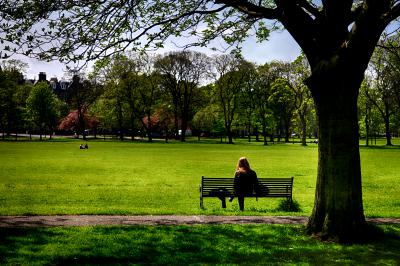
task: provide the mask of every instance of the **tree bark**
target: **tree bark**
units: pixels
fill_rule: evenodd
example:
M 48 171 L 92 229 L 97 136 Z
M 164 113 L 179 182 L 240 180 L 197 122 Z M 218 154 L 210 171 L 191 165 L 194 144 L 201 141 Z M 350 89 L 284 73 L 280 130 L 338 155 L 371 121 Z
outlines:
M 135 117 L 132 110 L 134 110 L 131 105 L 130 125 L 131 123 L 131 141 L 134 141 L 135 137 Z
M 369 145 L 370 134 L 369 136 L 370 129 L 369 119 L 370 114 L 370 110 L 368 105 L 366 102 L 366 106 L 365 123 L 366 139 L 366 146 L 370 146 Z
M 259 133 L 257 125 L 254 130 L 255 131 L 254 134 L 255 132 L 256 142 L 259 142 Z
M 262 125 L 262 133 L 263 137 L 264 145 L 268 145 L 267 140 L 266 125 L 267 124 L 263 122 Z
M 384 116 L 385 126 L 386 144 L 388 146 L 392 146 L 391 138 L 390 127 L 390 118 L 391 114 L 389 105 L 385 100 L 385 108 L 383 116 Z
M 149 111 L 147 114 L 147 123 L 146 128 L 148 136 L 148 142 L 152 142 L 153 141 L 152 136 L 152 127 L 151 114 Z
M 228 144 L 233 144 L 233 140 L 231 126 L 229 125 L 225 125 L 226 131 L 226 133 L 228 137 Z
M 185 142 L 186 140 L 186 131 L 188 127 L 188 122 L 187 124 L 188 118 L 188 112 L 185 107 L 183 111 L 181 118 L 182 116 L 181 129 L 181 142 Z
M 362 239 L 365 233 L 366 223 L 363 211 L 361 177 L 358 132 L 357 102 L 358 92 L 357 82 L 351 84 L 346 81 L 340 82 L 330 82 L 325 79 L 319 79 L 320 81 L 312 85 L 311 90 L 315 92 L 316 87 L 320 87 L 318 93 L 313 94 L 317 107 L 319 119 L 319 143 L 318 172 L 314 208 L 307 227 L 309 232 L 322 238 L 342 242 L 349 242 Z M 336 71 L 339 76 L 342 71 Z
M 119 134 L 118 134 L 120 141 L 122 141 L 124 140 L 123 127 L 123 113 L 121 100 L 118 98 L 116 103 L 117 111 L 117 117 L 119 130 Z
M 251 123 L 249 119 L 248 124 L 248 128 L 247 126 L 248 133 L 247 131 L 248 135 L 248 142 L 251 142 Z
M 82 110 L 82 106 L 79 102 L 77 108 L 78 116 L 79 130 L 81 133 L 84 141 L 85 140 L 86 140 L 85 124 L 84 115 L 84 110 Z
M 308 111 L 308 108 L 304 105 L 301 110 L 299 115 L 301 124 L 301 132 L 302 130 L 301 137 L 301 142 L 302 146 L 307 146 L 306 138 L 307 136 L 307 120 L 306 115 Z

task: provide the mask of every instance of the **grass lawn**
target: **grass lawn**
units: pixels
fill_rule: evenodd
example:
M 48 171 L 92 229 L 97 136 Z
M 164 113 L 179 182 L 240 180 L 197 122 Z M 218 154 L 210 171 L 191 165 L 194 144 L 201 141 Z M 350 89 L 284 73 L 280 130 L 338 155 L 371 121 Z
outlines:
M 297 144 L 281 144 L 264 146 L 259 143 L 239 143 L 232 145 L 209 143 L 140 143 L 105 141 L 89 141 L 89 150 L 79 150 L 80 141 L 48 141 L 41 143 L 35 142 L 0 142 L 0 215 L 45 214 L 160 214 L 283 215 L 309 215 L 313 206 L 317 160 L 317 145 L 302 147 Z M 363 245 L 344 245 L 322 242 L 304 235 L 302 226 L 282 225 L 198 225 L 194 226 L 112 226 L 33 228 L 0 228 L 0 265 L 124 265 L 128 264 L 181 265 L 212 265 L 216 264 L 231 265 L 398 265 L 400 258 L 398 250 L 400 243 L 400 225 L 378 226 L 384 233 L 380 238 Z M 199 209 L 199 194 L 198 187 L 201 175 L 220 177 L 232 176 L 239 156 L 247 156 L 260 177 L 295 177 L 293 196 L 303 210 L 295 213 L 277 211 L 280 199 L 246 199 L 246 209 L 244 213 L 238 211 L 237 202 L 229 203 L 226 210 L 221 209 L 219 199 L 205 199 L 206 210 Z M 390 147 L 361 147 L 364 204 L 366 217 L 400 217 L 400 186 L 398 181 L 400 176 L 400 147 Z
M 277 211 L 280 199 L 263 198 L 258 200 L 246 198 L 244 215 L 310 215 L 313 206 L 317 163 L 317 147 L 314 143 L 304 148 L 297 144 L 279 144 L 264 146 L 260 143 L 239 142 L 233 145 L 210 143 L 206 141 L 183 143 L 172 142 L 167 144 L 162 142 L 150 143 L 107 141 L 89 141 L 89 150 L 79 150 L 80 141 L 71 140 L 65 141 L 58 140 L 41 142 L 0 142 L 0 215 L 16 215 L 29 214 L 33 215 L 72 214 L 210 214 L 233 215 L 240 214 L 236 200 L 228 205 L 226 210 L 221 209 L 220 202 L 217 198 L 205 199 L 205 210 L 199 209 L 199 193 L 198 188 L 201 176 L 222 177 L 233 176 L 235 166 L 239 157 L 246 155 L 259 177 L 295 177 L 293 196 L 301 208 L 301 212 L 291 213 Z M 400 217 L 400 146 L 388 148 L 380 146 L 361 147 L 363 183 L 363 193 L 365 214 L 369 217 Z
M 0 228 L 0 264 L 5 265 L 123 265 L 131 264 L 140 265 L 213 265 L 217 264 L 228 265 L 240 264 L 245 265 L 398 265 L 400 258 L 398 250 L 400 243 L 400 225 L 380 226 L 385 234 L 378 239 L 362 245 L 342 245 L 331 243 L 324 243 L 304 235 L 300 226 L 265 225 L 202 225 L 200 226 L 144 226 L 122 227 L 74 227 L 10 229 Z

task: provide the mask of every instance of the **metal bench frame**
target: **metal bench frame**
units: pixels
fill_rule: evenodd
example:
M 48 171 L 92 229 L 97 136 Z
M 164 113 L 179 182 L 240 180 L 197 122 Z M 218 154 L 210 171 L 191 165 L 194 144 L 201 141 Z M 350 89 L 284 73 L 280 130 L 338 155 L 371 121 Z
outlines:
M 208 177 L 202 176 L 201 183 L 199 188 L 200 192 L 200 207 L 204 209 L 203 198 L 208 197 L 215 197 L 219 198 L 222 202 L 222 208 L 226 208 L 226 197 L 236 197 L 234 190 L 234 178 L 218 178 Z M 258 178 L 258 180 L 260 191 L 247 196 L 245 197 L 270 197 L 274 198 L 279 197 L 287 198 L 288 201 L 292 202 L 292 194 L 293 182 L 294 176 L 289 178 Z

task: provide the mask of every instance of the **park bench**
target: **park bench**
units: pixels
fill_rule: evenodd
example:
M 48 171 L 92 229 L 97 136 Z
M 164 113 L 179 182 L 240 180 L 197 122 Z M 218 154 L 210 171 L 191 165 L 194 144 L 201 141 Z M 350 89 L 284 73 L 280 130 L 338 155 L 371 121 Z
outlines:
M 208 177 L 202 176 L 200 187 L 200 207 L 203 208 L 203 198 L 208 197 L 216 197 L 220 199 L 222 203 L 222 208 L 226 208 L 226 197 L 236 197 L 234 190 L 234 178 L 218 178 Z M 258 178 L 259 188 L 259 192 L 245 197 L 255 197 L 259 198 L 264 197 L 280 197 L 287 198 L 288 202 L 292 202 L 292 197 L 293 177 L 288 178 Z

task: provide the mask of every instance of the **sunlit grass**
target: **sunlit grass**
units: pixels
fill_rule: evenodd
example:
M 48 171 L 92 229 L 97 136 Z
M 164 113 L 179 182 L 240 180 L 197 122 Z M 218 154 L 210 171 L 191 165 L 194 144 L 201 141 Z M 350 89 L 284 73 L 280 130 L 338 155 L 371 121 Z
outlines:
M 164 142 L 149 143 L 106 141 L 90 141 L 88 150 L 79 150 L 80 141 L 59 141 L 31 142 L 0 142 L 0 215 L 37 214 L 209 214 L 235 215 L 240 214 L 236 201 L 229 203 L 226 210 L 222 210 L 218 199 L 205 199 L 205 210 L 199 209 L 199 193 L 198 189 L 201 176 L 222 177 L 232 176 L 238 158 L 242 156 L 248 157 L 252 167 L 256 170 L 259 177 L 295 177 L 293 195 L 301 208 L 301 212 L 291 213 L 277 211 L 281 199 L 246 199 L 244 215 L 309 215 L 313 207 L 317 167 L 317 145 L 312 144 L 304 148 L 298 144 L 278 144 L 265 146 L 260 143 L 237 140 L 235 145 L 219 144 L 217 140 L 203 140 L 199 143 L 194 140 L 188 143 Z M 400 217 L 400 185 L 398 181 L 400 177 L 400 150 L 398 146 L 387 148 L 380 146 L 371 148 L 361 147 L 364 204 L 366 216 L 393 217 Z

